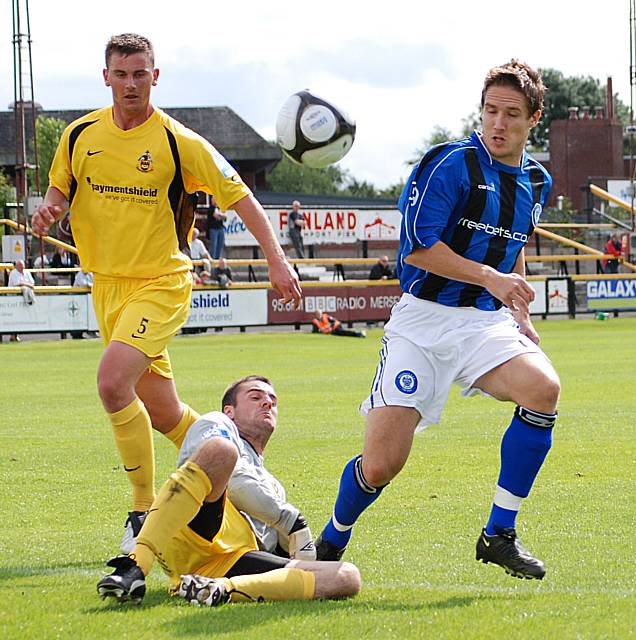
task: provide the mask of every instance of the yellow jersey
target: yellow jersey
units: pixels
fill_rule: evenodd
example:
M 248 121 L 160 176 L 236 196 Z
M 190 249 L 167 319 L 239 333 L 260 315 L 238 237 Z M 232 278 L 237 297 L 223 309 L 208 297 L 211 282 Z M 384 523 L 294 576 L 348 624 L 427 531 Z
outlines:
M 144 123 L 130 130 L 122 130 L 114 124 L 112 106 L 89 113 L 70 124 L 62 135 L 49 174 L 50 185 L 62 192 L 69 201 L 73 234 L 84 270 L 107 276 L 138 278 L 152 278 L 191 269 L 191 260 L 182 252 L 189 245 L 194 221 L 194 199 L 188 195 L 200 190 L 214 196 L 221 209 L 227 209 L 251 192 L 225 158 L 206 140 L 157 108 Z

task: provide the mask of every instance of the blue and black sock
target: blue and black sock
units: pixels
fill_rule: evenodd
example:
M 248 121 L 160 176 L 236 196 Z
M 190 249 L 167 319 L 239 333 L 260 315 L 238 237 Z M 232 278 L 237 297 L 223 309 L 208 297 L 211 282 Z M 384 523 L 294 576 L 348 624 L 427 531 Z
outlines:
M 351 536 L 353 526 L 361 513 L 377 499 L 384 487 L 374 487 L 367 483 L 362 472 L 362 456 L 357 456 L 348 462 L 344 469 L 341 477 L 338 495 L 334 507 L 334 513 L 321 534 L 323 539 L 341 549 L 347 545 Z
M 501 467 L 493 505 L 486 529 L 487 535 L 496 535 L 496 528 L 515 528 L 516 518 L 523 499 L 528 496 L 535 479 L 551 447 L 552 441 L 552 430 L 558 414 L 548 414 L 531 410 L 518 406 L 509 427 L 503 437 L 501 445 Z

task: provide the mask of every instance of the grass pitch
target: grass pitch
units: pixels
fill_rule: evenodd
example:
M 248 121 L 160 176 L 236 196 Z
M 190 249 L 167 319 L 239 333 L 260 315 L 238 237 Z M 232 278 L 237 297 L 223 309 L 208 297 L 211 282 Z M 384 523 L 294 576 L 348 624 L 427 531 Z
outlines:
M 364 591 L 353 601 L 230 605 L 216 610 L 198 609 L 168 597 L 167 584 L 157 566 L 148 580 L 149 592 L 141 607 L 107 604 L 96 598 L 95 583 L 106 571 L 103 562 L 117 552 L 130 493 L 95 387 L 95 372 L 102 348 L 98 341 L 1 344 L 0 356 L 3 378 L 0 388 L 0 638 L 14 638 L 274 638 L 627 638 L 636 636 L 636 395 L 633 390 L 636 359 L 636 317 L 602 323 L 591 320 L 537 322 L 545 348 L 562 376 L 563 392 L 553 449 L 520 516 L 521 541 L 546 562 L 548 572 L 544 582 L 521 581 L 474 560 L 474 542 L 488 514 L 498 470 L 498 446 L 513 407 L 482 398 L 462 399 L 453 391 L 442 421 L 417 438 L 408 466 L 360 520 L 346 557 L 361 568 Z M 342 465 L 361 448 L 364 423 L 356 407 L 368 390 L 376 364 L 381 331 L 372 331 L 367 340 L 295 334 L 214 334 L 174 339 L 171 350 L 180 396 L 201 412 L 216 408 L 227 382 L 253 372 L 272 377 L 281 402 L 279 427 L 266 452 L 267 465 L 287 487 L 289 498 L 302 509 L 317 535 L 330 513 Z M 157 483 L 164 481 L 177 455 L 168 440 L 156 435 Z

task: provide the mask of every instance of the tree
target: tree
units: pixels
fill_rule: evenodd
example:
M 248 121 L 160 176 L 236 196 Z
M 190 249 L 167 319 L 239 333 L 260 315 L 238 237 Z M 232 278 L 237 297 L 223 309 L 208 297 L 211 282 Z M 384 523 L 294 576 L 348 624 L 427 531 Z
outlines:
M 347 172 L 334 165 L 321 169 L 312 169 L 295 163 L 285 156 L 269 174 L 267 178 L 268 185 L 271 190 L 280 192 L 312 194 L 333 195 L 340 194 L 345 187 L 348 177 Z
M 9 202 L 15 199 L 14 190 L 9 178 L 4 172 L 0 171 L 0 217 L 4 217 L 4 206 Z
M 400 181 L 387 187 L 383 189 L 378 192 L 379 197 L 385 199 L 393 199 L 397 201 L 403 190 L 405 186 L 405 181 Z
M 474 130 L 479 130 L 481 127 L 481 110 L 480 105 L 476 105 L 475 110 L 469 114 L 469 115 L 462 119 L 461 134 L 461 138 L 468 137 L 472 134 Z
M 348 177 L 346 188 L 340 194 L 355 197 L 372 199 L 378 197 L 378 193 L 374 185 L 365 180 L 359 180 L 353 177 Z
M 435 125 L 430 135 L 424 139 L 421 145 L 415 149 L 413 157 L 405 163 L 411 166 L 417 164 L 430 148 L 436 145 L 452 140 L 456 138 L 450 130 L 445 127 L 439 125 Z
M 36 120 L 36 130 L 40 171 L 41 190 L 44 194 L 48 186 L 48 176 L 55 152 L 62 134 L 67 124 L 63 120 L 56 118 L 50 118 L 39 115 Z M 34 177 L 31 175 L 31 184 L 34 184 Z

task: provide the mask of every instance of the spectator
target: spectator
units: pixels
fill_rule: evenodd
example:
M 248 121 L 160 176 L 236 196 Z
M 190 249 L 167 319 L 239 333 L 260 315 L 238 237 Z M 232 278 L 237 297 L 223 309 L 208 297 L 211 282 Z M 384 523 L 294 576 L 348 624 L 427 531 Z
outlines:
M 15 269 L 10 272 L 8 282 L 8 287 L 20 287 L 24 302 L 28 305 L 32 305 L 35 301 L 35 294 L 34 290 L 35 284 L 33 277 L 30 272 L 24 271 L 25 264 L 23 260 L 18 260 L 16 263 Z
M 35 301 L 35 294 L 34 290 L 35 284 L 33 277 L 30 273 L 24 270 L 25 264 L 23 260 L 17 260 L 15 268 L 9 275 L 8 282 L 8 287 L 20 287 L 25 304 L 32 305 Z M 10 341 L 17 342 L 21 341 L 18 334 L 12 334 L 10 337 Z
M 316 309 L 312 323 L 312 333 L 319 333 L 350 337 L 358 337 L 362 338 L 366 337 L 366 332 L 346 329 L 342 328 L 341 322 L 334 317 L 327 314 L 320 309 Z
M 298 200 L 292 201 L 292 210 L 289 215 L 288 222 L 289 235 L 292 241 L 296 254 L 298 258 L 305 258 L 303 238 L 302 235 L 302 231 L 305 225 L 304 217 L 300 211 L 301 204 Z
M 616 259 L 605 260 L 603 264 L 605 273 L 618 273 L 618 269 L 619 263 L 618 258 L 620 258 L 622 254 L 622 247 L 620 239 L 617 233 L 613 233 L 608 239 L 605 249 L 605 253 L 616 256 Z
M 221 211 L 216 204 L 214 197 L 212 196 L 207 218 L 207 230 L 210 252 L 214 260 L 218 260 L 223 256 L 225 243 L 225 232 L 224 223 L 227 218 L 227 214 Z
M 210 273 L 211 269 L 211 262 L 212 258 L 203 241 L 199 238 L 200 232 L 198 228 L 193 227 L 192 239 L 190 247 L 190 255 L 193 260 L 202 260 L 203 266 L 195 267 L 194 271 L 199 274 L 203 271 Z
M 233 285 L 231 268 L 227 264 L 225 258 L 220 258 L 217 265 L 214 269 L 213 274 L 213 278 L 218 281 L 219 286 L 223 288 L 227 288 Z
M 382 280 L 391 279 L 393 276 L 393 272 L 389 265 L 389 261 L 388 256 L 384 255 L 379 258 L 377 263 L 371 268 L 369 275 L 369 280 Z
M 50 264 L 51 268 L 69 268 L 76 267 L 79 262 L 76 254 L 67 252 L 65 248 L 61 246 L 58 246 L 51 260 Z M 75 278 L 75 272 L 69 274 L 71 287 L 73 285 Z

